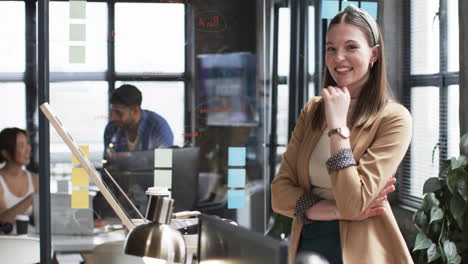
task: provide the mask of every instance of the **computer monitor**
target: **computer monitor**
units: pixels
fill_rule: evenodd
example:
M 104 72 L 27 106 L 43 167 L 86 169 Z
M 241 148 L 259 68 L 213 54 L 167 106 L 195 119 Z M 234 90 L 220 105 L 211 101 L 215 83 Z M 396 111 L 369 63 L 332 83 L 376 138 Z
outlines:
M 146 211 L 148 198 L 145 193 L 148 188 L 154 186 L 154 149 L 149 151 L 133 152 L 120 152 L 108 158 L 108 167 L 110 174 L 136 206 L 139 210 L 141 214 L 145 215 Z M 198 199 L 198 182 L 199 160 L 199 148 L 172 148 L 172 197 L 175 201 L 174 206 L 174 212 L 189 210 L 194 210 Z M 132 218 L 138 218 L 137 214 L 105 173 L 103 173 L 103 180 L 112 191 L 121 205 Z M 106 204 L 95 203 L 95 208 L 99 216 L 103 218 L 111 218 L 115 216 Z M 134 161 L 135 166 L 131 166 Z
M 285 242 L 279 241 L 239 226 L 236 226 L 217 217 L 202 214 L 199 218 L 200 225 L 199 230 L 199 239 L 198 254 L 199 264 L 208 264 L 212 263 L 223 264 L 256 264 L 260 263 L 277 264 L 283 264 L 288 262 L 288 246 Z

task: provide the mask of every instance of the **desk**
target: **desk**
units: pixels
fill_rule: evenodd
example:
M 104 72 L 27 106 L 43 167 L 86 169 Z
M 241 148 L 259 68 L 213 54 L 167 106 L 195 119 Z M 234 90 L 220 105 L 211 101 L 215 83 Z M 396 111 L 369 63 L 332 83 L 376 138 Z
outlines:
M 126 235 L 122 229 L 117 231 L 105 232 L 98 233 L 94 235 L 85 236 L 75 235 L 52 235 L 52 249 L 56 252 L 92 252 L 95 247 L 104 243 L 108 242 L 125 240 Z

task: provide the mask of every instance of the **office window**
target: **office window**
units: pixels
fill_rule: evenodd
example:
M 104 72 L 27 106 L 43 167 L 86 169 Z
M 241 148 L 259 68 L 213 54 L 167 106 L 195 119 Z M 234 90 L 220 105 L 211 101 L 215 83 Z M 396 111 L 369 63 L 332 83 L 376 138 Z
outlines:
M 456 157 L 460 156 L 460 151 L 459 147 L 460 137 L 459 108 L 459 85 L 450 85 L 448 88 L 448 99 L 447 104 L 448 108 L 447 115 L 448 137 L 447 152 L 447 158 Z
M 25 3 L 18 1 L 6 2 L 1 1 L 0 4 L 0 34 L 2 41 L 0 41 L 0 72 L 25 72 Z
M 315 66 L 316 61 L 315 54 L 316 49 L 315 24 L 315 6 L 309 6 L 308 9 L 308 42 L 309 46 L 308 49 L 308 58 L 309 56 L 308 65 L 308 99 L 309 99 L 316 95 L 315 88 L 314 79 L 319 77 L 316 71 Z
M 411 110 L 413 121 L 413 138 L 408 155 L 403 163 L 402 184 L 399 190 L 400 203 L 411 206 L 417 206 L 421 203 L 423 184 L 428 178 L 439 176 L 439 162 L 459 155 L 459 113 L 458 43 L 458 7 L 453 0 L 412 0 L 409 5 L 410 11 L 409 21 L 411 26 L 409 40 L 410 50 L 409 63 L 410 67 L 406 69 L 410 73 L 409 78 L 405 79 L 410 104 L 406 106 Z
M 106 3 L 102 3 L 86 2 L 86 19 L 82 20 L 70 19 L 69 12 L 69 2 L 50 2 L 50 26 L 50 72 L 103 72 L 107 70 L 107 7 Z M 69 56 L 69 46 L 75 44 L 79 44 L 83 42 L 77 42 L 69 41 L 70 23 L 82 23 L 84 20 L 86 23 L 86 39 L 85 43 L 86 51 L 85 63 L 81 64 L 70 63 Z
M 141 108 L 148 110 L 153 111 L 162 116 L 168 123 L 174 135 L 174 145 L 183 146 L 184 144 L 184 111 L 184 82 L 164 82 L 116 82 L 116 88 L 123 84 L 131 84 L 136 86 L 142 93 L 143 100 Z
M 184 6 L 176 4 L 134 3 L 117 3 L 115 9 L 115 50 L 116 72 L 150 72 L 155 73 L 180 72 L 184 72 Z
M 437 14 L 439 10 L 439 0 L 412 0 L 411 5 L 411 74 L 430 74 L 439 72 L 439 52 L 434 52 L 439 50 L 439 18 Z
M 59 117 L 63 125 L 70 133 L 79 145 L 89 145 L 90 154 L 90 158 L 94 165 L 100 167 L 104 149 L 103 144 L 103 136 L 105 127 L 108 121 L 107 117 L 108 113 L 107 95 L 108 87 L 106 82 L 61 82 L 59 83 L 50 83 L 50 104 L 52 108 Z M 71 152 L 60 137 L 52 127 L 50 130 L 50 141 L 51 163 L 59 163 L 71 165 Z M 71 173 L 71 166 L 68 172 Z
M 18 127 L 24 129 L 26 128 L 26 112 L 25 91 L 25 87 L 23 83 L 16 83 L 0 82 L 0 92 L 2 100 L 0 104 L 0 130 L 1 130 L 7 127 Z
M 411 90 L 411 105 L 413 121 L 413 136 L 410 151 L 416 154 L 411 157 L 411 188 L 410 195 L 419 196 L 422 194 L 422 188 L 425 180 L 431 177 L 437 176 L 439 167 L 439 154 L 438 150 L 439 134 L 439 87 L 413 87 Z
M 279 22 L 278 35 L 279 33 L 278 42 L 278 76 L 289 76 L 290 47 L 290 8 L 279 8 Z
M 276 118 L 277 126 L 277 143 L 278 145 L 276 151 L 278 161 L 281 157 L 284 152 L 285 152 L 288 141 L 288 122 L 289 100 L 289 87 L 288 82 L 290 63 L 290 8 L 279 8 L 278 27 L 278 77 L 283 79 L 286 82 L 281 82 L 277 87 L 278 92 L 277 97 L 277 114 Z
M 448 44 L 447 48 L 448 54 L 448 72 L 455 72 L 459 71 L 459 26 L 458 5 L 458 1 L 454 0 L 448 0 L 447 4 L 448 6 L 447 10 L 448 28 Z

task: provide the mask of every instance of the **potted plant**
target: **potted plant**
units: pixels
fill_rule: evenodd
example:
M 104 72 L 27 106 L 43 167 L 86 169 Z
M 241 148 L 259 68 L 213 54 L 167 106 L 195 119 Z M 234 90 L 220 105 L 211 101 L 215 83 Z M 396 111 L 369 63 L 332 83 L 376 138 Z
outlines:
M 457 158 L 453 158 L 442 163 L 439 176 L 428 179 L 425 183 L 423 189 L 424 196 L 421 208 L 413 215 L 413 222 L 418 230 L 413 251 L 420 251 L 419 257 L 424 259 L 424 263 L 444 263 L 451 264 L 468 263 L 468 163 L 467 159 L 468 153 L 468 133 L 461 137 L 460 142 L 460 156 Z

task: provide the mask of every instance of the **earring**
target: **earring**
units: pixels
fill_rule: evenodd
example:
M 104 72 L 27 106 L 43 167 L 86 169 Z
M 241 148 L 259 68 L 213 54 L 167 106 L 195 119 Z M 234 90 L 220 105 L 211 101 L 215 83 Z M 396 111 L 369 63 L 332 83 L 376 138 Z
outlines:
M 373 68 L 374 61 L 371 61 L 370 66 L 370 68 Z

